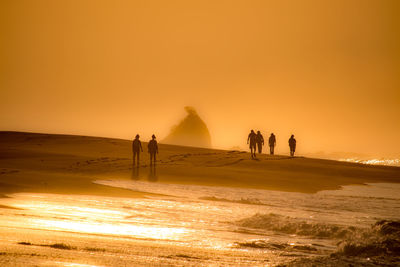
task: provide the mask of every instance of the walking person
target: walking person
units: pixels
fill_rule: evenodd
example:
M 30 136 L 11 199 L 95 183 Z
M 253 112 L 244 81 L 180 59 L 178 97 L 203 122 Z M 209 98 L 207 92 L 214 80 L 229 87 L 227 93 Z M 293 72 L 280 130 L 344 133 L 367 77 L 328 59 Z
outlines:
M 142 145 L 141 146 L 141 141 L 139 139 L 140 136 L 137 134 L 135 137 L 135 138 L 132 143 L 133 159 L 133 166 L 135 166 L 135 161 L 137 157 L 137 166 L 139 166 L 140 156 L 140 152 L 143 152 Z
M 262 147 L 264 144 L 264 139 L 260 131 L 257 131 L 256 140 L 258 151 L 259 155 L 260 154 L 262 153 Z
M 254 131 L 252 129 L 249 135 L 248 134 L 247 144 L 249 144 L 249 147 L 251 151 L 251 158 L 255 158 L 256 156 L 256 135 Z
M 158 145 L 156 139 L 156 137 L 153 133 L 152 138 L 153 139 L 148 142 L 148 152 L 150 155 L 150 165 L 155 164 L 156 162 L 156 154 L 158 154 Z
M 270 154 L 273 155 L 274 155 L 274 148 L 276 144 L 276 138 L 274 134 L 275 133 L 271 133 L 270 138 L 269 136 L 269 140 Z
M 289 142 L 290 151 L 290 155 L 293 157 L 295 152 L 296 146 L 296 138 L 295 140 L 294 135 L 291 135 L 291 136 L 288 142 Z

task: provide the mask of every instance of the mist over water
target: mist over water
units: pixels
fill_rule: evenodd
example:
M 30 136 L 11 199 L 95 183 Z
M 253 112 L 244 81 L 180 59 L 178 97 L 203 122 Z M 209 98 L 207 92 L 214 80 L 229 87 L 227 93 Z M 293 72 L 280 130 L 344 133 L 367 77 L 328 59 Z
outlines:
M 288 4 L 284 1 L 236 1 L 231 3 L 199 1 L 150 2 L 120 1 L 113 3 L 103 0 L 98 0 L 95 7 L 90 2 L 64 4 L 69 1 L 43 1 L 39 3 L 8 1 L 2 1 L 0 16 L 3 20 L 0 33 L 3 37 L 3 59 L 0 66 L 5 74 L 0 84 L 0 97 L 7 100 L 0 107 L 0 130 L 8 130 L 110 137 L 132 139 L 138 132 L 143 139 L 149 139 L 153 133 L 161 140 L 170 134 L 171 126 L 179 122 L 184 105 L 194 106 L 206 124 L 214 147 L 228 149 L 237 146 L 246 148 L 246 138 L 250 129 L 259 130 L 267 137 L 272 131 L 277 137 L 277 154 L 288 153 L 287 141 L 292 133 L 297 137 L 299 154 L 342 151 L 368 154 L 375 158 L 388 157 L 399 158 L 400 110 L 398 35 L 399 16 L 392 10 L 398 10 L 398 1 L 370 1 L 360 6 L 360 1 L 325 1 L 311 0 Z

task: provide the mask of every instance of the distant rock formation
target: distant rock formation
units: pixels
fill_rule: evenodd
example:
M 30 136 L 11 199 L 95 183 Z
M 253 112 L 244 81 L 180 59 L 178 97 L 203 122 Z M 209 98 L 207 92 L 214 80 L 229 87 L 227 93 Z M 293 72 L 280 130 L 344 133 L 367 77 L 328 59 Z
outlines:
M 186 117 L 177 125 L 172 128 L 170 134 L 162 141 L 163 143 L 179 145 L 188 146 L 202 147 L 211 148 L 211 137 L 207 127 L 203 120 L 199 116 L 196 111 L 193 107 L 185 107 L 186 112 L 188 113 Z

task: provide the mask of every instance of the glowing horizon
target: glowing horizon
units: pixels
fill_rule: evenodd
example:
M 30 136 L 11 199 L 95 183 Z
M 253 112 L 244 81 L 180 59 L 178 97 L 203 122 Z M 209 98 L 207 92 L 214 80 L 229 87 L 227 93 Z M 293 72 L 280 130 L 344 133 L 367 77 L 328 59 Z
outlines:
M 146 142 L 154 132 L 160 140 L 167 136 L 172 126 L 177 124 L 185 116 L 183 106 L 194 106 L 210 131 L 213 147 L 218 148 L 246 147 L 246 138 L 250 129 L 261 130 L 265 139 L 273 131 L 277 137 L 277 153 L 288 153 L 287 141 L 292 133 L 297 137 L 299 154 L 350 152 L 369 155 L 376 158 L 387 157 L 400 157 L 400 126 L 399 53 L 400 41 L 398 1 L 308 1 L 221 1 L 215 2 L 193 1 L 154 2 L 128 1 L 53 1 L 2 1 L 0 8 L 2 24 L 0 31 L 3 38 L 0 51 L 2 57 L 0 87 L 0 96 L 3 100 L 0 110 L 0 130 L 9 130 L 111 137 L 130 139 L 138 132 Z

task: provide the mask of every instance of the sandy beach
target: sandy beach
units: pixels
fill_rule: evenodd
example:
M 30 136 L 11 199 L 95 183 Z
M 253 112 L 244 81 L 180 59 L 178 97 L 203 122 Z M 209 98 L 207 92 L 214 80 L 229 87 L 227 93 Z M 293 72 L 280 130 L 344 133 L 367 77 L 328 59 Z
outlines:
M 163 201 L 169 197 L 169 185 L 182 185 L 197 191 L 231 187 L 235 195 L 240 190 L 271 190 L 281 194 L 288 194 L 305 196 L 326 190 L 335 190 L 344 186 L 377 183 L 400 183 L 400 168 L 396 167 L 366 165 L 301 157 L 292 158 L 285 155 L 258 155 L 257 160 L 252 160 L 248 152 L 207 149 L 160 144 L 157 164 L 155 168 L 149 166 L 147 143 L 143 143 L 144 150 L 139 168 L 132 168 L 131 149 L 131 141 L 127 140 L 80 136 L 58 135 L 12 132 L 0 132 L 0 194 L 4 197 L 0 209 L 5 222 L 11 222 L 1 225 L 0 256 L 0 266 L 115 266 L 168 265 L 191 265 L 195 266 L 215 264 L 215 258 L 222 265 L 274 265 L 282 263 L 281 259 L 277 260 L 274 256 L 277 252 L 247 249 L 232 250 L 191 247 L 184 243 L 169 243 L 168 239 L 161 242 L 154 242 L 146 236 L 132 238 L 129 231 L 116 237 L 94 231 L 70 231 L 62 225 L 56 230 L 35 228 L 19 227 L 17 223 L 27 223 L 16 219 L 23 218 L 27 204 L 17 204 L 19 199 L 41 198 L 45 201 L 56 201 L 57 196 L 69 195 L 72 199 L 65 202 L 72 203 L 75 195 L 76 201 L 83 201 L 90 196 L 97 197 L 93 203 L 97 203 L 101 198 L 128 202 L 137 199 L 150 202 L 153 198 Z M 229 202 L 256 206 L 263 203 L 249 199 L 229 200 L 222 196 L 216 197 L 198 197 L 201 205 L 213 202 L 220 208 L 226 208 Z M 138 186 L 147 186 L 146 182 L 156 183 L 159 189 L 150 191 L 138 189 L 133 190 L 128 186 L 106 186 L 109 182 L 119 181 L 123 184 L 138 181 Z M 288 248 L 280 248 L 287 253 L 286 258 L 288 262 L 296 258 Z M 133 212 L 136 207 L 129 207 Z M 268 217 L 263 219 L 277 219 Z
M 286 155 L 259 155 L 256 160 L 252 160 L 249 153 L 238 151 L 229 151 L 177 146 L 160 144 L 157 166 L 158 182 L 242 187 L 286 191 L 313 193 L 321 190 L 336 189 L 344 185 L 383 182 L 395 183 L 400 182 L 400 168 L 388 166 L 376 166 L 302 157 L 290 157 Z M 112 179 L 131 179 L 133 174 L 132 162 L 131 141 L 127 140 L 94 137 L 8 132 L 0 132 L 0 168 L 1 182 L 0 193 L 29 192 L 63 193 L 76 194 L 95 194 L 113 196 L 141 196 L 141 193 L 114 189 L 93 184 L 92 181 L 103 178 Z M 141 156 L 140 172 L 147 173 L 149 169 L 149 157 L 147 151 L 147 143 L 143 142 L 144 152 Z
M 1 27 L 0 128 L 0 266 L 277 266 L 342 266 L 351 267 L 400 266 L 400 81 L 398 73 L 400 62 L 399 1 L 326 0 L 286 1 L 172 1 L 98 0 L 81 1 L 59 0 L 24 1 L 4 0 L 0 2 Z M 143 151 L 137 164 L 133 161 L 141 146 Z

